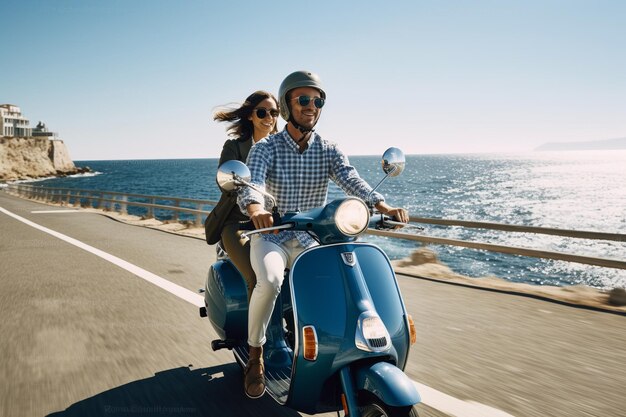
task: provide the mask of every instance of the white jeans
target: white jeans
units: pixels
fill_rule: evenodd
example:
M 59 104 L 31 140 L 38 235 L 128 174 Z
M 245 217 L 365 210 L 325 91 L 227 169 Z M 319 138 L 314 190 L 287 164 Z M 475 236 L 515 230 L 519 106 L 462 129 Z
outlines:
M 262 347 L 266 341 L 265 335 L 275 303 L 283 282 L 285 268 L 290 267 L 295 259 L 305 248 L 301 246 L 296 238 L 279 245 L 262 239 L 260 235 L 254 235 L 251 240 L 250 247 L 250 255 L 251 265 L 256 275 L 257 280 L 250 299 L 248 319 L 248 345 L 255 347 Z

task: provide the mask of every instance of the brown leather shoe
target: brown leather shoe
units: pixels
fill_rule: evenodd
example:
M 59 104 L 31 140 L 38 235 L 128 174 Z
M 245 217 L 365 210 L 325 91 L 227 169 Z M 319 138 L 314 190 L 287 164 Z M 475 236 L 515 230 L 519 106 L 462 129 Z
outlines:
M 244 372 L 244 389 L 246 394 L 249 398 L 256 399 L 261 397 L 265 392 L 266 385 L 265 387 L 264 367 L 262 355 L 262 348 L 250 348 L 250 356 Z

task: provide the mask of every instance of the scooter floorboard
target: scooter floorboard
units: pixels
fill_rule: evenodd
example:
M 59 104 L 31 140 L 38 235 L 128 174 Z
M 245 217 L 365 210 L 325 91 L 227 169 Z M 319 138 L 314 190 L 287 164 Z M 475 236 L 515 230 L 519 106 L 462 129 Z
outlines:
M 267 391 L 275 400 L 281 404 L 286 404 L 291 382 L 291 367 L 283 365 L 273 365 L 266 357 L 264 361 L 265 369 L 266 387 Z M 234 356 L 244 369 L 249 357 L 248 348 L 243 346 L 238 346 L 233 348 Z

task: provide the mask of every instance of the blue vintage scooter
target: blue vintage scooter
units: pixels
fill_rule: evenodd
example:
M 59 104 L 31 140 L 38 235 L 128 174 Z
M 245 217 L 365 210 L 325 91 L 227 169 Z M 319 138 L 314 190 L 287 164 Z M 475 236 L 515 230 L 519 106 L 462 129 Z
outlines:
M 278 297 L 268 330 L 264 353 L 267 392 L 280 404 L 308 414 L 343 410 L 352 417 L 394 416 L 418 416 L 414 406 L 421 400 L 415 386 L 403 371 L 408 359 L 410 345 L 415 342 L 415 331 L 413 323 L 405 308 L 394 272 L 385 253 L 373 244 L 356 242 L 357 237 L 369 227 L 392 228 L 402 224 L 376 213 L 360 199 L 347 196 L 308 212 L 288 213 L 276 219 L 272 228 L 251 231 L 250 234 L 271 230 L 291 229 L 310 232 L 320 244 L 301 253 L 294 261 Z M 244 367 L 248 358 L 247 331 L 248 302 L 245 282 L 231 261 L 223 257 L 210 267 L 205 287 L 205 305 L 200 314 L 209 318 L 220 339 L 212 341 L 213 350 L 231 348 L 238 363 Z M 269 196 L 249 183 L 250 171 L 240 161 L 228 161 L 218 168 L 217 182 L 223 190 L 231 190 L 241 186 L 249 186 Z M 390 148 L 383 156 L 382 165 L 386 175 L 376 188 L 388 177 L 399 175 L 404 168 L 405 158 L 398 148 Z

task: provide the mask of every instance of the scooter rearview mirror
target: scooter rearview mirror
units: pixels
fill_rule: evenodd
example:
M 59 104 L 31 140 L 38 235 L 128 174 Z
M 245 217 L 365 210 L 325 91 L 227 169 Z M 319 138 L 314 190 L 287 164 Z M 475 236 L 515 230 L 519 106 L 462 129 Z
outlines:
M 373 194 L 388 177 L 393 177 L 397 176 L 404 170 L 405 164 L 405 155 L 400 149 L 393 147 L 386 149 L 382 157 L 381 164 L 384 173 L 386 174 L 380 181 L 372 190 L 365 201 L 369 201 L 369 197 Z
M 385 151 L 383 155 L 381 164 L 383 170 L 387 176 L 393 177 L 397 176 L 403 172 L 405 165 L 405 157 L 404 153 L 399 148 L 391 147 Z
M 242 185 L 246 182 L 250 182 L 251 175 L 250 171 L 246 165 L 240 161 L 236 160 L 229 160 L 219 166 L 216 177 L 216 181 L 220 188 L 226 191 L 231 191 Z
M 249 168 L 243 163 L 237 160 L 231 160 L 225 162 L 218 167 L 218 171 L 216 177 L 216 182 L 223 191 L 231 191 L 243 186 L 247 186 L 269 198 L 273 211 L 277 210 L 275 198 L 264 190 L 250 183 L 251 179 L 251 174 Z

